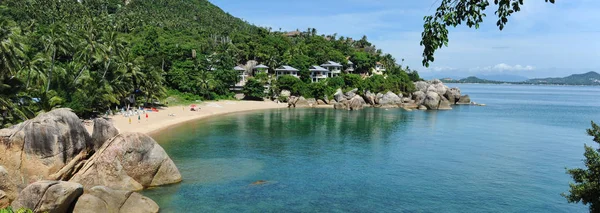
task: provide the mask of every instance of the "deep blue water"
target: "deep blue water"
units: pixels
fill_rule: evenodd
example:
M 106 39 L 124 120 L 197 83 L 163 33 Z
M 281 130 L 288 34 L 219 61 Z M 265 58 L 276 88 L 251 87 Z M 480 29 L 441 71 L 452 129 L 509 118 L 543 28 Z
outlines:
M 567 191 L 570 178 L 565 172 L 565 167 L 582 167 L 583 143 L 593 144 L 592 140 L 585 133 L 592 119 L 600 122 L 600 87 L 497 85 L 456 85 L 474 101 L 488 106 L 457 106 L 452 111 L 405 111 L 398 109 L 366 109 L 362 111 L 337 111 L 329 109 L 283 109 L 226 115 L 189 123 L 172 128 L 153 136 L 165 149 L 180 169 L 184 181 L 180 184 L 148 190 L 142 192 L 159 203 L 162 212 L 585 212 L 588 208 L 581 204 L 569 204 L 560 194 Z M 252 185 L 256 180 L 267 180 L 265 185 Z

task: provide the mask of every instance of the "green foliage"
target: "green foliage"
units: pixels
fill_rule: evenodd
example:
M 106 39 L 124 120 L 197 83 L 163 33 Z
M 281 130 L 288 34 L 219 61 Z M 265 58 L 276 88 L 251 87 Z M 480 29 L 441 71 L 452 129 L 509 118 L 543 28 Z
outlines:
M 343 77 L 341 76 L 337 76 L 335 77 L 329 78 L 328 77 L 326 81 L 329 88 L 330 87 L 335 89 L 340 88 L 344 88 L 345 86 L 345 82 Z
M 32 213 L 34 212 L 30 209 L 25 208 L 21 208 L 17 210 L 16 211 L 12 209 L 12 207 L 8 206 L 10 207 L 8 207 L 4 209 L 0 209 L 0 213 Z
M 280 90 L 288 90 L 290 91 L 292 95 L 300 95 L 305 94 L 306 85 L 304 82 L 297 78 L 293 76 L 287 75 L 283 75 L 285 76 L 282 76 L 277 80 L 276 85 Z
M 600 212 L 600 149 L 595 149 L 591 146 L 585 145 L 585 150 L 584 155 L 586 159 L 584 161 L 586 167 L 585 169 L 579 168 L 571 169 L 567 169 L 567 174 L 571 175 L 575 183 L 571 183 L 570 186 L 569 194 L 563 193 L 562 195 L 571 203 L 577 203 L 581 202 L 589 207 L 589 212 Z M 588 135 L 593 137 L 593 142 L 600 144 L 600 127 L 592 121 L 592 128 L 587 130 Z
M 430 63 L 435 61 L 434 54 L 436 50 L 448 45 L 448 26 L 456 26 L 464 24 L 471 28 L 473 27 L 478 28 L 483 19 L 486 15 L 485 11 L 490 5 L 488 0 L 483 1 L 477 0 L 442 0 L 434 15 L 424 17 L 424 29 L 421 36 L 422 36 L 421 46 L 424 46 L 423 55 L 423 65 L 428 67 Z M 520 11 L 524 1 L 522 0 L 495 0 L 494 2 L 498 7 L 495 13 L 498 17 L 497 25 L 502 31 L 508 21 L 508 17 L 514 13 Z M 546 0 L 544 1 L 554 3 L 556 0 Z
M 324 82 L 317 82 L 310 84 L 308 87 L 308 94 L 305 94 L 305 97 L 310 97 L 318 99 L 320 99 L 327 95 L 331 95 L 334 91 L 335 90 L 331 87 L 327 87 L 329 86 Z
M 266 95 L 264 91 L 265 91 L 264 84 L 260 81 L 253 78 L 249 78 L 242 91 L 246 98 L 252 100 L 262 100 L 265 96 Z
M 361 76 L 357 74 L 346 74 L 342 76 L 344 81 L 345 87 L 344 85 L 343 89 L 348 90 L 355 89 L 353 88 L 358 88 L 360 92 L 363 88 L 363 80 Z

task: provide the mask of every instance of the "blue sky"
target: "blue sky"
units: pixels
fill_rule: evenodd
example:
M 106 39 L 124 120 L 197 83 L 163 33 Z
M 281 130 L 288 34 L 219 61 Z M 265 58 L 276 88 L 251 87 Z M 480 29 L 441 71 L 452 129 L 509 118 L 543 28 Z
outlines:
M 556 4 L 545 3 L 544 0 L 526 0 L 522 11 L 513 15 L 503 32 L 497 29 L 493 11 L 488 11 L 488 17 L 479 30 L 460 27 L 451 30 L 449 47 L 436 52 L 436 60 L 429 68 L 421 67 L 421 58 L 422 48 L 419 44 L 424 16 L 435 13 L 437 0 L 262 0 L 258 1 L 236 0 L 209 0 L 214 4 L 233 15 L 260 26 L 286 30 L 317 28 L 319 34 L 334 34 L 359 38 L 364 34 L 379 48 L 400 60 L 405 59 L 404 64 L 416 69 L 425 76 L 443 77 L 448 76 L 465 77 L 471 75 L 490 75 L 507 74 L 531 77 L 562 76 L 590 71 L 600 71 L 600 0 L 557 0 Z

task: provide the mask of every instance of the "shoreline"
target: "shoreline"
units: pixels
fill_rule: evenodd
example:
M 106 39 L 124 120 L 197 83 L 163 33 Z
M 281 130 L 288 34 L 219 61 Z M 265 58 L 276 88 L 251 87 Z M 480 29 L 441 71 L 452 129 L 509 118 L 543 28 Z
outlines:
M 126 117 L 122 115 L 118 115 L 108 116 L 113 125 L 122 133 L 127 132 L 138 132 L 151 135 L 173 126 L 218 115 L 222 115 L 240 112 L 244 112 L 260 110 L 287 108 L 287 103 L 277 103 L 270 101 L 209 101 L 196 104 L 201 110 L 195 111 L 190 111 L 190 106 L 173 106 L 160 108 L 158 112 L 147 112 L 148 118 L 144 114 L 139 117 L 139 121 L 137 115 Z M 93 135 L 93 123 L 85 126 L 89 133 Z M 174 114 L 174 116 L 169 115 Z

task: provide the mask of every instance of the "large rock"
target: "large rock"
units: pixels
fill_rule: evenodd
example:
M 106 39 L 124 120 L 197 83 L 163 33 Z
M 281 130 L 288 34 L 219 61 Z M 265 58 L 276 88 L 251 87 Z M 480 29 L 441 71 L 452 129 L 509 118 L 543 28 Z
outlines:
M 124 212 L 131 213 L 155 213 L 159 211 L 159 207 L 154 201 L 135 192 L 122 190 L 115 190 L 105 186 L 95 186 L 90 189 L 78 199 L 73 210 L 74 213 L 93 213 L 97 212 L 114 213 Z
M 417 92 L 414 92 L 412 96 L 415 101 L 415 104 L 418 105 L 422 105 L 424 100 L 425 100 L 426 94 L 424 92 L 420 91 L 415 91 Z
M 294 107 L 295 109 L 296 105 L 297 100 L 298 102 L 298 97 L 294 96 L 290 96 L 287 101 L 288 105 L 288 108 Z
M 354 97 L 358 91 L 358 89 L 356 88 L 354 89 L 353 89 L 349 91 L 344 94 L 348 99 L 350 99 Z
M 4 129 L 0 130 L 0 164 L 7 170 L 9 178 L 14 183 L 21 189 L 33 182 L 47 178 L 61 169 L 75 158 L 93 147 L 92 141 L 89 134 L 78 117 L 69 109 L 57 109 L 40 115 L 33 119 L 24 122 L 8 129 Z
M 460 89 L 458 88 L 451 88 L 447 90 L 444 96 L 445 97 L 447 98 L 451 105 L 452 104 L 456 104 L 456 102 L 460 99 L 461 95 Z
M 0 190 L 0 209 L 3 209 L 9 206 L 10 205 L 10 201 L 7 195 L 4 191 Z
M 116 136 L 119 134 L 119 130 L 115 127 L 111 121 L 103 118 L 96 118 L 98 119 L 94 119 L 94 124 L 92 136 L 93 147 L 95 151 L 99 149 L 103 144 L 103 143 Z
M 424 93 L 428 91 L 427 90 L 430 84 L 424 81 L 419 81 L 414 83 L 415 85 L 416 90 L 419 91 L 420 91 Z
M 314 106 L 318 104 L 316 99 L 314 98 L 308 98 L 310 99 L 306 99 L 306 100 L 309 105 L 310 106 Z
M 334 94 L 334 100 L 337 102 L 341 102 L 341 101 L 346 99 L 346 98 L 342 90 L 338 88 Z
M 19 191 L 18 190 L 17 186 L 14 181 L 10 178 L 8 172 L 4 167 L 0 166 L 0 191 L 4 192 L 4 197 L 9 200 L 11 201 L 15 199 Z M 0 209 L 2 209 L 1 206 Z
M 35 212 L 62 213 L 70 212 L 76 200 L 83 192 L 83 188 L 81 184 L 71 182 L 57 181 L 38 181 L 28 186 L 22 191 L 19 194 L 18 198 L 12 204 L 13 209 L 27 208 L 31 209 Z
M 352 99 L 350 99 L 347 106 L 349 110 L 358 110 L 363 109 L 366 104 L 365 100 L 360 96 L 359 95 L 355 95 Z
M 440 82 L 438 83 L 429 85 L 427 92 L 435 92 L 442 96 L 446 94 L 446 92 L 449 88 L 442 83 Z
M 395 106 L 402 103 L 402 99 L 397 95 L 394 93 L 390 91 L 389 91 L 381 97 L 378 101 L 380 105 Z
M 423 105 L 428 109 L 433 110 L 437 110 L 439 107 L 441 98 L 439 94 L 431 91 L 427 93 L 425 98 L 423 102 Z
M 470 95 L 463 95 L 465 96 L 461 96 L 457 103 L 458 104 L 471 104 L 471 100 L 469 96 Z
M 450 110 L 452 109 L 451 104 L 448 99 L 447 100 L 444 96 L 440 96 L 440 102 L 438 106 L 438 110 Z
M 81 183 L 86 189 L 95 186 L 101 185 L 121 190 L 139 190 L 150 187 L 176 183 L 181 181 L 181 176 L 176 166 L 166 153 L 162 147 L 147 135 L 140 133 L 123 133 L 113 138 L 105 143 L 85 164 L 73 177 L 71 181 Z
M 308 100 L 301 96 L 297 99 L 297 100 L 295 104 L 295 107 L 310 107 L 311 105 L 311 104 Z M 314 102 L 316 105 L 316 100 L 312 99 L 311 101 L 315 101 Z
M 375 105 L 377 104 L 376 99 L 377 99 L 376 95 L 367 90 L 364 95 L 364 100 L 368 103 L 366 104 Z

